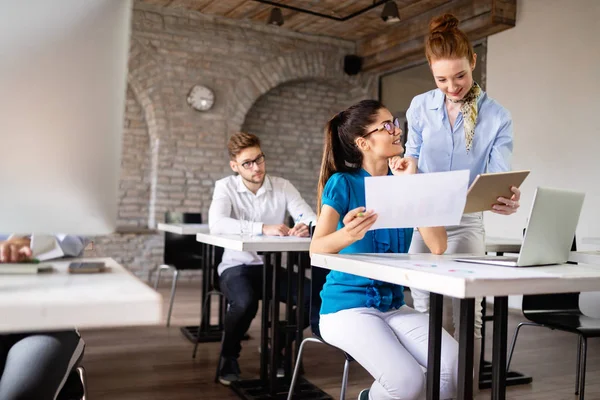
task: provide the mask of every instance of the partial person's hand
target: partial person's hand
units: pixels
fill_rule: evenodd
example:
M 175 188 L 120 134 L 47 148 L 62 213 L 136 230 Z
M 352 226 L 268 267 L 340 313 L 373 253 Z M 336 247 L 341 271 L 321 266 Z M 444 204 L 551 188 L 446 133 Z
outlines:
M 405 175 L 416 174 L 417 170 L 417 159 L 410 157 L 403 157 L 396 156 L 389 159 L 389 166 L 391 170 L 394 175 Z
M 280 224 L 276 225 L 263 225 L 263 227 L 262 231 L 263 235 L 272 236 L 288 236 L 289 234 L 290 228 L 284 224 Z
M 506 215 L 510 215 L 516 213 L 521 204 L 519 202 L 521 193 L 519 188 L 513 186 L 510 190 L 514 193 L 509 200 L 503 197 L 498 197 L 498 203 L 494 204 L 491 211 L 497 214 Z
M 377 219 L 378 216 L 372 210 L 366 211 L 365 207 L 359 207 L 352 210 L 347 213 L 343 220 L 344 228 L 343 228 L 351 238 L 355 241 L 361 240 Z
M 289 230 L 288 234 L 289 236 L 304 237 L 308 237 L 309 235 L 309 230 L 308 226 L 303 223 L 299 223 Z
M 28 260 L 32 257 L 32 251 L 30 247 L 31 244 L 30 239 L 22 238 L 14 239 L 6 241 L 0 243 L 0 262 L 5 263 L 20 262 Z

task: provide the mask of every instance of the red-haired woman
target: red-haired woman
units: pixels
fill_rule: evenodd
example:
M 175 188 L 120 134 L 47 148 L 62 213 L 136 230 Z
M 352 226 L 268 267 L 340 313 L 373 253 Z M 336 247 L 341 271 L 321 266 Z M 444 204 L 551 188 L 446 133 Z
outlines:
M 469 169 L 471 183 L 478 174 L 488 172 L 504 172 L 510 170 L 513 142 L 512 121 L 509 112 L 487 95 L 472 78 L 477 59 L 472 46 L 465 33 L 458 29 L 458 20 L 450 13 L 433 19 L 430 23 L 428 36 L 425 45 L 426 54 L 437 88 L 414 98 L 407 112 L 408 136 L 405 156 L 418 159 L 418 172 L 426 173 Z M 485 254 L 485 233 L 482 213 L 464 214 L 460 225 L 447 227 L 448 247 L 446 254 L 461 253 Z M 498 214 L 509 215 L 515 213 L 519 207 L 520 190 L 513 186 L 511 199 L 499 198 L 492 211 Z M 475 330 L 475 388 L 477 388 L 481 333 L 481 310 L 480 301 L 476 301 Z M 425 313 L 429 310 L 429 292 L 413 289 L 414 308 Z M 409 253 L 424 253 L 429 251 L 419 232 L 415 229 Z M 458 333 L 458 300 L 452 301 L 454 329 L 446 324 L 447 331 Z

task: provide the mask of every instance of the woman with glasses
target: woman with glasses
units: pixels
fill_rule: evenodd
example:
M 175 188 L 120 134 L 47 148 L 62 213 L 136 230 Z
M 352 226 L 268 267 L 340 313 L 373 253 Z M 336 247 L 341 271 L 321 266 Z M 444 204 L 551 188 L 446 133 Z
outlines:
M 427 173 L 469 169 L 471 184 L 478 174 L 489 172 L 509 172 L 513 147 L 512 119 L 508 111 L 487 95 L 473 79 L 473 73 L 476 63 L 476 55 L 466 35 L 457 28 L 458 21 L 453 15 L 447 14 L 431 20 L 429 36 L 426 40 L 426 54 L 437 88 L 414 98 L 407 112 L 408 132 L 405 156 L 417 159 L 419 172 Z M 447 227 L 448 239 L 448 254 L 459 253 L 485 254 L 485 235 L 482 213 L 464 214 L 459 226 Z M 479 367 L 481 346 L 481 300 L 476 302 L 475 331 L 475 372 L 474 387 L 478 388 Z M 512 199 L 498 198 L 498 203 L 493 206 L 493 213 L 508 215 L 515 213 L 519 207 L 520 191 L 514 186 Z M 415 309 L 424 312 L 429 312 L 429 292 L 411 289 Z M 459 304 L 457 299 L 444 303 L 446 313 L 448 304 L 453 308 L 453 324 L 443 324 L 448 331 L 458 334 Z M 415 231 L 409 253 L 423 253 L 429 251 L 420 233 Z
M 347 254 L 358 253 L 407 253 L 414 229 L 387 229 L 369 230 L 377 218 L 376 214 L 365 209 L 365 177 L 376 176 L 414 174 L 417 168 L 412 159 L 397 158 L 403 151 L 400 128 L 397 121 L 380 102 L 366 99 L 338 114 L 330 120 L 326 128 L 324 151 L 318 188 L 319 218 L 310 248 L 310 252 Z M 352 355 L 375 379 L 371 387 L 362 391 L 358 400 L 422 399 L 425 394 L 425 369 L 427 364 L 428 316 L 405 305 L 402 286 L 336 271 L 330 271 L 321 292 L 320 333 L 326 341 Z M 456 389 L 458 344 L 447 332 L 443 332 L 440 393 L 443 400 L 454 397 Z M 447 243 L 446 230 L 442 227 L 419 228 L 426 245 L 433 253 L 440 254 L 445 251 Z

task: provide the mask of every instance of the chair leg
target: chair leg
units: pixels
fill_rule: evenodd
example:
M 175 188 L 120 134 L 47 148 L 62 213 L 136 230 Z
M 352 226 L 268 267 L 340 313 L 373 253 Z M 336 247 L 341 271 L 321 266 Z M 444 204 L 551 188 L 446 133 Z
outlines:
M 579 400 L 584 400 L 585 383 L 586 369 L 587 347 L 587 338 L 582 337 L 582 344 L 581 361 L 580 372 L 579 395 Z
M 81 400 L 86 400 L 87 390 L 87 381 L 86 372 L 83 366 L 79 366 L 76 370 L 79 376 L 82 383 L 83 389 L 83 396 Z
M 576 363 L 576 376 L 575 391 L 575 395 L 579 395 L 580 372 L 581 366 L 581 356 L 582 352 L 583 340 L 582 336 L 578 336 L 577 360 Z
M 162 271 L 165 270 L 172 269 L 172 267 L 163 264 L 163 265 L 158 266 L 155 270 L 157 274 L 154 284 L 154 289 L 157 290 L 161 275 Z M 152 272 L 149 275 L 149 279 L 150 277 L 150 276 Z
M 179 271 L 175 268 L 174 271 L 172 285 L 171 291 L 169 308 L 167 318 L 167 322 L 166 326 L 168 327 L 170 326 L 170 322 L 173 306 L 176 289 L 177 281 L 178 281 Z
M 345 397 L 348 380 L 349 371 L 350 361 L 346 358 L 344 366 L 344 370 L 342 380 L 342 385 L 340 395 L 340 400 L 345 400 Z
M 521 327 L 526 325 L 531 326 L 535 326 L 542 327 L 544 326 L 536 323 L 526 322 L 521 322 L 517 327 L 513 336 L 510 351 L 508 356 L 506 369 L 508 373 L 511 362 L 517 339 L 519 331 Z
M 309 342 L 323 343 L 319 340 L 314 338 L 305 338 L 302 342 L 299 348 L 295 366 L 294 369 L 291 382 L 289 388 L 287 400 L 292 400 L 293 395 L 296 382 L 299 374 L 302 356 L 305 344 Z
M 201 310 L 200 321 L 199 325 L 198 326 L 198 332 L 193 352 L 193 354 L 192 358 L 194 358 L 195 359 L 200 338 L 200 334 L 199 333 L 202 326 L 202 322 L 203 318 L 206 313 L 207 309 L 210 304 L 211 296 L 214 295 L 218 295 L 222 296 L 223 295 L 219 292 L 214 292 L 210 291 L 205 297 L 205 299 Z

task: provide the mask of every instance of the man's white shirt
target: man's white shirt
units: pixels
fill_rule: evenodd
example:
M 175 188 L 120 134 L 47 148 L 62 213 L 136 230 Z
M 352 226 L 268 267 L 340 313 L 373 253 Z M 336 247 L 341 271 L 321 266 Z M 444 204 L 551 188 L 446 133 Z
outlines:
M 216 182 L 208 217 L 210 232 L 214 234 L 241 234 L 241 216 L 251 216 L 252 224 L 252 233 L 257 236 L 262 234 L 263 225 L 273 225 L 285 223 L 286 210 L 297 223 L 301 222 L 307 225 L 311 222 L 316 224 L 316 215 L 309 205 L 305 202 L 296 188 L 286 179 L 267 175 L 261 188 L 254 195 L 244 184 L 240 175 L 234 175 L 222 179 Z M 242 265 L 258 265 L 263 263 L 263 259 L 255 252 L 243 252 L 225 249 L 222 261 L 218 268 L 219 275 L 227 268 Z

